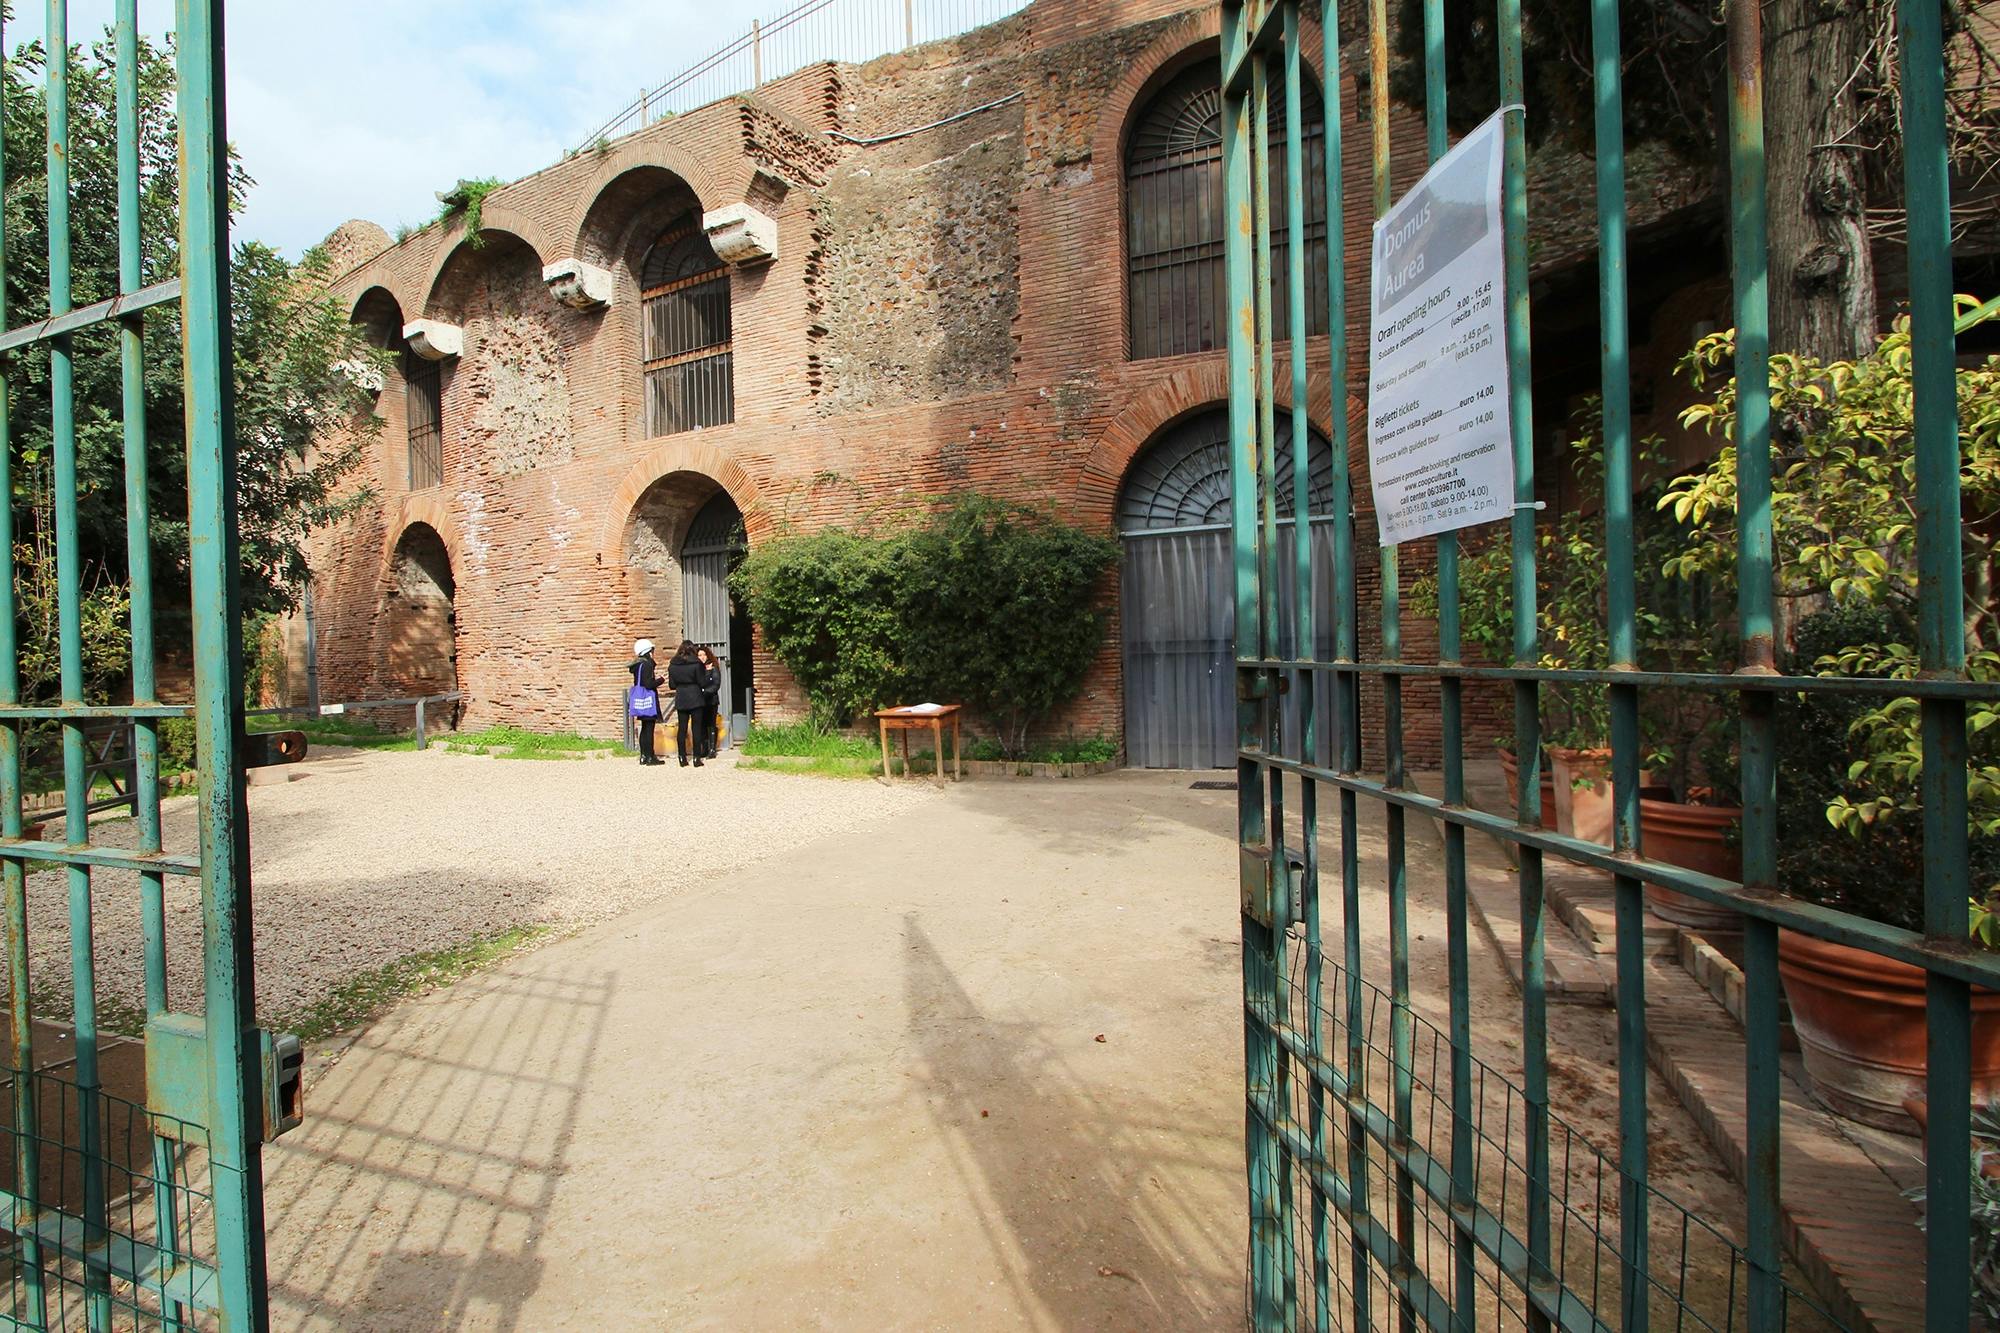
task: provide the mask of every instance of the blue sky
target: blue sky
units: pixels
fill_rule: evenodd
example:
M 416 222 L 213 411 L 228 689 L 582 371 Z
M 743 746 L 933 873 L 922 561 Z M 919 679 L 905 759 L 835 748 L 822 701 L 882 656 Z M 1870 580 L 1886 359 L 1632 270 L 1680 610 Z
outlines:
M 256 183 L 236 235 L 267 241 L 293 257 L 350 217 L 366 217 L 390 229 L 427 220 L 438 208 L 434 195 L 460 178 L 493 176 L 509 180 L 549 165 L 620 107 L 735 36 L 764 5 L 746 7 L 720 0 L 566 0 L 559 4 L 518 0 L 234 0 L 227 10 L 229 133 Z M 73 0 L 69 22 L 72 41 L 88 41 L 100 33 L 114 11 L 112 0 Z M 17 0 L 6 47 L 42 35 L 42 4 Z M 172 23 L 168 0 L 140 0 L 141 26 L 156 35 Z

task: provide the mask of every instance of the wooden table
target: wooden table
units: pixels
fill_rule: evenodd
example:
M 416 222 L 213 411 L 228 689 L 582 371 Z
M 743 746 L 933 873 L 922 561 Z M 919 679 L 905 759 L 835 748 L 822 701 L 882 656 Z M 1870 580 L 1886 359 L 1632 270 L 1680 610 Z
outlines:
M 910 774 L 908 732 L 929 728 L 933 737 L 934 772 L 939 785 L 944 784 L 942 739 L 945 722 L 948 718 L 953 744 L 953 779 L 960 779 L 962 752 L 960 726 L 961 704 L 948 704 L 920 710 L 917 706 L 903 706 L 876 711 L 875 715 L 879 722 L 884 778 L 892 777 L 890 734 L 892 730 L 903 732 L 902 744 L 905 775 Z

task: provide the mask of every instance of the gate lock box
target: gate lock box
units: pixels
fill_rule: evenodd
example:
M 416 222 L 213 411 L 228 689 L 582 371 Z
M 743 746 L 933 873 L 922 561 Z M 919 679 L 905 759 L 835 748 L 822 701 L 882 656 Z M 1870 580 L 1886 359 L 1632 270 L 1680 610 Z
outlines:
M 202 1141 L 214 1119 L 210 1098 L 208 1050 L 204 1017 L 197 1015 L 169 1012 L 151 1018 L 146 1025 L 147 1107 L 156 1119 L 155 1132 L 167 1137 Z M 270 1141 L 303 1123 L 303 1047 L 297 1035 L 255 1031 L 259 1070 L 259 1105 L 263 1141 Z
M 264 1140 L 270 1141 L 301 1125 L 303 1120 L 303 1047 L 298 1036 L 288 1033 L 275 1034 L 259 1028 L 263 1076 Z

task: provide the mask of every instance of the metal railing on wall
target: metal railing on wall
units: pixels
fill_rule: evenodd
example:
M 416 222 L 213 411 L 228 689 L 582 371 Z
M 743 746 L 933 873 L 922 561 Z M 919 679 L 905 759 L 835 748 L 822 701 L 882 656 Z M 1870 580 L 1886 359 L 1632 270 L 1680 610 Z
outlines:
M 747 30 L 638 97 L 589 134 L 572 151 L 581 152 L 655 122 L 782 77 L 820 61 L 859 62 L 973 30 L 1026 9 L 1028 0 L 806 0 L 771 18 L 752 21 Z

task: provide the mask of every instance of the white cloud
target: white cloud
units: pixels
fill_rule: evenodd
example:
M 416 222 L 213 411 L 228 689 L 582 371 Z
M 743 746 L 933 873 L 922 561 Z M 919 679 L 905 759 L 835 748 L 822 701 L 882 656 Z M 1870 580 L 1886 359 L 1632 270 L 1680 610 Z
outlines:
M 340 5 L 289 0 L 234 0 L 227 12 L 229 133 L 256 185 L 237 224 L 238 237 L 264 240 L 293 257 L 350 217 L 368 218 L 390 229 L 423 223 L 437 212 L 435 194 L 463 178 L 517 178 L 550 165 L 638 96 L 747 32 L 751 16 L 785 11 L 789 0 L 571 0 L 347 0 Z M 846 0 L 770 37 L 766 74 L 816 58 L 866 56 L 900 43 L 904 8 L 893 0 Z M 934 0 L 925 8 L 919 39 L 1020 8 L 1020 0 Z M 115 0 L 71 0 L 70 39 L 87 42 L 102 34 Z M 29 2 L 5 35 L 8 46 L 40 36 L 41 7 Z M 155 36 L 169 26 L 172 9 L 164 0 L 141 0 L 141 24 Z M 705 86 L 717 97 L 749 82 L 747 72 Z
M 236 228 L 238 237 L 261 239 L 294 256 L 350 217 L 366 217 L 389 228 L 425 222 L 438 211 L 434 195 L 461 178 L 493 176 L 511 180 L 552 164 L 619 107 L 735 36 L 749 21 L 732 6 L 689 0 L 583 0 L 558 6 L 527 0 L 354 0 L 338 6 L 261 0 L 238 0 L 226 9 L 229 133 L 256 185 Z M 113 0 L 73 0 L 70 40 L 87 43 L 100 35 L 114 12 Z M 40 5 L 8 26 L 7 47 L 42 36 Z M 141 26 L 155 37 L 171 24 L 171 7 L 157 0 L 141 4 Z

